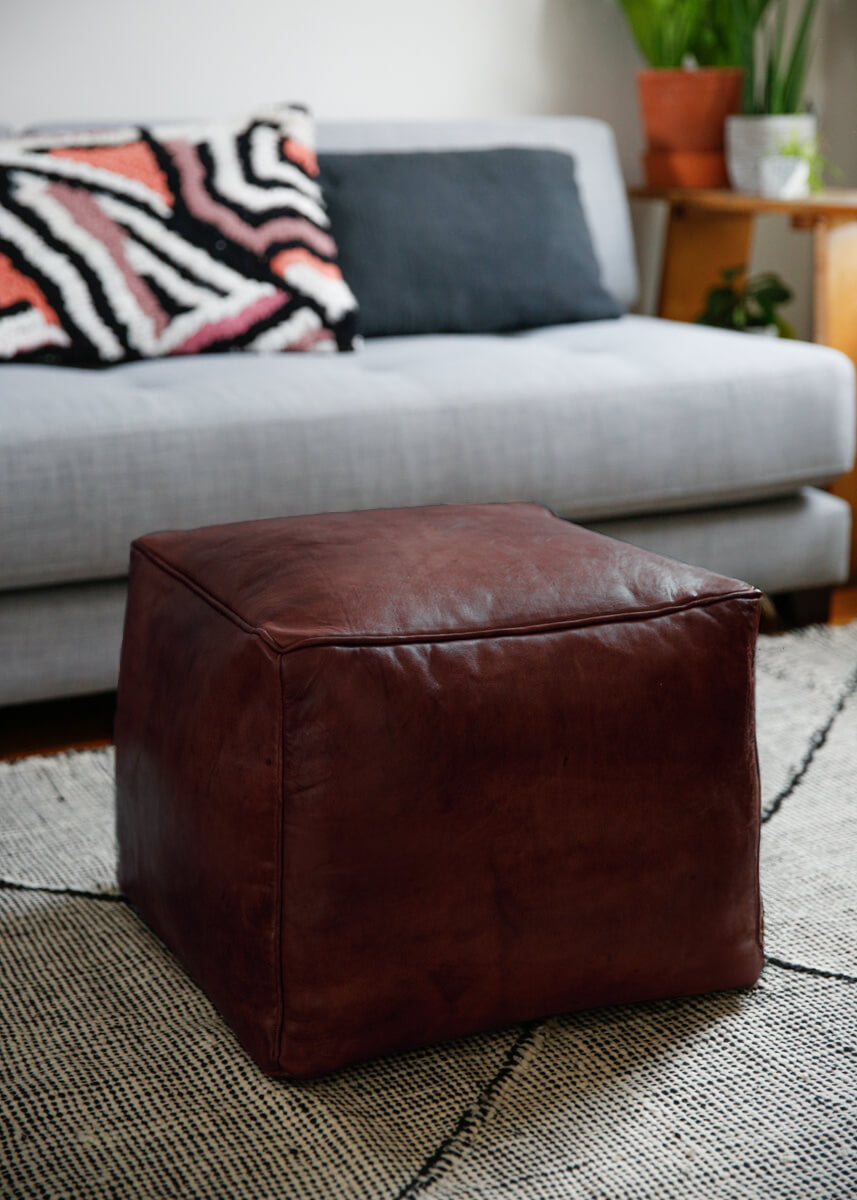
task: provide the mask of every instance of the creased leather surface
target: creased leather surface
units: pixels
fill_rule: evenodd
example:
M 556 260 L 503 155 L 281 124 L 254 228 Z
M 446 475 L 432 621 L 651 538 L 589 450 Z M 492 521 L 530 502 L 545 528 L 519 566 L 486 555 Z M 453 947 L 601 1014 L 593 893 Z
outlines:
M 120 888 L 213 999 L 254 1057 L 272 1062 L 279 1018 L 279 948 L 278 941 L 281 706 L 277 657 L 257 637 L 250 637 L 194 594 L 135 553 L 132 559 L 115 726 Z
M 135 551 L 120 684 L 117 763 L 121 882 L 140 911 L 203 985 L 261 1066 L 274 1074 L 311 1075 L 363 1058 L 554 1012 L 750 984 L 762 968 L 757 858 L 759 793 L 753 718 L 753 658 L 760 597 L 752 589 L 576 529 L 535 506 L 515 505 L 298 518 L 143 538 Z
M 188 578 L 284 650 L 312 641 L 453 635 L 602 619 L 692 602 L 749 587 L 698 568 L 666 566 L 664 558 L 615 541 L 609 541 L 556 517 L 543 506 L 522 503 L 505 505 L 447 505 L 274 519 L 150 535 L 137 542 L 144 552 Z

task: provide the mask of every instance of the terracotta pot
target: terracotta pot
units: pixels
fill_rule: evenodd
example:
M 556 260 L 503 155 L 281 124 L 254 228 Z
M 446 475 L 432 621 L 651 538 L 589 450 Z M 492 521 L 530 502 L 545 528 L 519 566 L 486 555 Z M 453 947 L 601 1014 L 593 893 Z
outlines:
M 730 185 L 724 151 L 647 151 L 643 157 L 645 175 L 648 186 L 656 188 L 680 187 L 685 188 L 726 188 Z
M 638 72 L 637 80 L 641 112 L 649 150 L 680 151 L 722 151 L 724 146 L 724 128 L 726 117 L 740 111 L 743 71 L 739 68 L 703 68 L 694 70 L 674 69 L 645 69 Z

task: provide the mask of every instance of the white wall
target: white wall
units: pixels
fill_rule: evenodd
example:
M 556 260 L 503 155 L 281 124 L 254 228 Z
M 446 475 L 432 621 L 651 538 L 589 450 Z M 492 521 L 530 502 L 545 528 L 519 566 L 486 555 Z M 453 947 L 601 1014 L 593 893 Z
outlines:
M 18 125 L 59 120 L 157 118 L 237 112 L 271 100 L 303 100 L 320 116 L 460 116 L 573 112 L 605 117 L 615 128 L 628 181 L 638 180 L 641 143 L 634 80 L 638 57 L 615 0 L 125 0 L 0 0 L 0 122 Z M 849 183 L 857 180 L 857 0 L 823 0 L 826 31 L 816 56 L 813 93 L 822 112 L 830 115 L 830 155 L 844 166 Z M 778 268 L 802 294 L 794 316 L 803 334 L 809 330 L 810 238 L 773 219 L 761 222 L 753 266 Z M 644 299 L 651 305 L 655 290 L 661 222 L 639 211 L 635 214 L 644 276 Z
M 630 50 L 614 0 L 198 0 L 0 0 L 0 120 L 21 123 L 57 118 L 164 117 L 229 111 L 276 99 L 303 99 L 321 116 L 443 116 L 564 111 L 572 101 L 633 125 L 620 101 L 623 90 L 630 97 Z M 618 41 L 617 90 L 603 70 Z
M 835 182 L 857 187 L 857 3 L 853 0 L 827 0 L 824 36 L 816 60 L 818 90 L 821 94 L 822 126 L 827 142 L 827 156 L 840 167 L 844 178 Z

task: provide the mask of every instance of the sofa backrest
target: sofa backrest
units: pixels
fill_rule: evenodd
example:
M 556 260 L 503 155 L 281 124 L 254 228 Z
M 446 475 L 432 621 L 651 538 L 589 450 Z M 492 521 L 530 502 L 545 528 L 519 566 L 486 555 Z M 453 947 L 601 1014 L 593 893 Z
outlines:
M 480 148 L 503 146 L 537 146 L 569 152 L 575 157 L 582 202 L 601 268 L 603 283 L 626 310 L 637 300 L 638 279 L 628 201 L 612 128 L 601 120 L 579 117 L 536 116 L 513 118 L 429 120 L 353 120 L 317 122 L 317 145 L 319 152 L 396 151 Z
M 606 122 L 588 117 L 537 116 L 494 118 L 430 120 L 368 120 L 316 121 L 318 151 L 393 151 L 484 148 L 502 146 L 536 146 L 564 151 L 574 156 L 582 202 L 602 274 L 602 281 L 624 309 L 630 308 L 637 299 L 639 285 L 629 207 L 613 131 Z M 117 122 L 54 122 L 31 127 L 26 133 L 45 134 L 112 128 Z

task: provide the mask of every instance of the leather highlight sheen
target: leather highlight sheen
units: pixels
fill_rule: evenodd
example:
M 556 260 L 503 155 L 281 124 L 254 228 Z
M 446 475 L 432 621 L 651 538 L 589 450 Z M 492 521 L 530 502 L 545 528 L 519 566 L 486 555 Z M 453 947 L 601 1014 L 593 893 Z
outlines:
M 754 728 L 753 662 L 760 596 L 745 584 L 670 561 L 568 524 L 537 505 L 517 504 L 393 510 L 279 519 L 147 536 L 134 544 L 116 727 L 120 884 L 136 908 L 204 988 L 258 1064 L 273 1075 L 309 1076 L 378 1055 L 556 1012 L 751 984 L 763 966 L 758 872 L 759 788 Z

